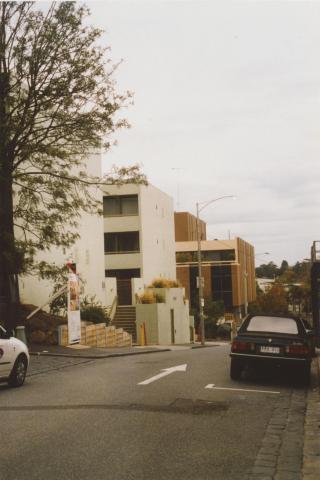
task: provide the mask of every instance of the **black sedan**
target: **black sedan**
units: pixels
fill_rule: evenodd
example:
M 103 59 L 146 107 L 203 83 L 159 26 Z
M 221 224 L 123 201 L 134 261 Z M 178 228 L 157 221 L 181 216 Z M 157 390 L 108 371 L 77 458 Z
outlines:
M 249 315 L 245 319 L 232 343 L 230 357 L 231 355 L 231 362 L 230 375 L 233 380 L 238 380 L 242 372 L 246 366 L 251 366 L 255 367 L 259 366 L 268 365 L 272 366 L 279 365 L 290 366 L 297 375 L 308 384 L 310 377 L 310 367 L 314 349 L 312 344 L 313 332 L 307 331 L 301 319 L 295 316 L 275 315 Z

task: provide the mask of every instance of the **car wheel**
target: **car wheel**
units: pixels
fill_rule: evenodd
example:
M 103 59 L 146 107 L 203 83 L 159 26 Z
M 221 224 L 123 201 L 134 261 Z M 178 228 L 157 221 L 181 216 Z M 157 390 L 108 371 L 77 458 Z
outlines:
M 233 380 L 237 380 L 240 378 L 243 368 L 243 364 L 239 360 L 235 358 L 231 358 L 230 375 L 231 379 Z
M 25 380 L 27 369 L 27 361 L 25 357 L 23 356 L 19 356 L 16 360 L 12 371 L 9 378 L 8 383 L 11 387 L 18 387 L 22 386 Z

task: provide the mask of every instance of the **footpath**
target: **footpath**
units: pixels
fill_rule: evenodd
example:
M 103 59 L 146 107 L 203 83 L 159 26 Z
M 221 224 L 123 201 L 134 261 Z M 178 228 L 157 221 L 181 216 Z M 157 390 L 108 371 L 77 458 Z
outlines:
M 312 371 L 310 387 L 303 389 L 296 389 L 280 396 L 266 429 L 266 431 L 248 480 L 320 480 L 320 351 L 318 355 L 312 362 Z

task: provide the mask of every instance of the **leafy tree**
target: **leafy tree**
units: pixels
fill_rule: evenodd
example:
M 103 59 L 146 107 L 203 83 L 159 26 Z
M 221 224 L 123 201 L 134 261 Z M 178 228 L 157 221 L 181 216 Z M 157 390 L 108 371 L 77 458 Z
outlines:
M 284 271 L 282 275 L 279 278 L 278 276 L 278 281 L 279 281 L 284 284 L 291 284 L 296 282 L 297 280 L 297 276 L 295 272 L 290 268 L 288 268 L 288 269 Z
M 217 320 L 224 315 L 225 311 L 224 303 L 222 300 L 218 301 L 214 301 L 210 298 L 206 298 L 204 302 L 204 315 L 209 319 L 213 320 Z
M 259 284 L 256 280 L 256 296 L 257 296 L 263 293 L 263 291 L 259 285 Z
M 304 292 L 301 286 L 297 285 L 290 285 L 289 288 L 287 295 L 288 301 L 292 306 L 294 313 L 297 309 L 300 314 L 301 311 L 302 301 L 304 296 Z
M 284 288 L 282 284 L 276 281 L 267 292 L 262 294 L 258 295 L 256 301 L 249 305 L 249 313 L 275 313 L 288 313 L 288 305 L 287 296 Z
M 101 148 L 108 150 L 111 144 L 111 134 L 121 127 L 127 127 L 127 121 L 117 116 L 120 109 L 130 102 L 131 93 L 117 94 L 114 76 L 116 67 L 108 57 L 108 50 L 96 45 L 102 31 L 83 24 L 90 11 L 84 6 L 77 6 L 75 2 L 54 2 L 46 9 L 36 10 L 36 2 L 4 2 L 0 4 L 0 249 L 0 315 L 11 328 L 16 324 L 17 306 L 19 302 L 17 274 L 33 270 L 35 251 L 48 249 L 53 246 L 69 247 L 77 238 L 77 220 L 82 212 L 96 212 L 99 207 L 92 189 L 95 184 L 128 181 L 145 181 L 138 168 L 115 170 L 103 180 L 89 175 L 85 169 L 88 153 Z
M 300 313 L 304 312 L 308 313 L 310 311 L 311 297 L 311 288 L 310 284 L 302 284 L 300 285 L 290 285 L 288 291 L 287 295 L 288 301 L 293 311 Z
M 272 261 L 267 264 L 263 264 L 256 268 L 256 274 L 257 278 L 275 278 L 275 277 L 278 273 L 278 269 L 277 265 L 273 262 Z
M 205 329 L 205 333 L 206 337 L 211 338 L 215 336 L 216 330 L 216 324 L 218 319 L 224 316 L 225 311 L 224 302 L 222 301 L 214 301 L 210 298 L 206 298 L 204 302 L 204 309 Z
M 287 261 L 285 260 L 282 261 L 278 274 L 279 272 L 279 275 L 282 275 L 289 267 L 289 265 Z

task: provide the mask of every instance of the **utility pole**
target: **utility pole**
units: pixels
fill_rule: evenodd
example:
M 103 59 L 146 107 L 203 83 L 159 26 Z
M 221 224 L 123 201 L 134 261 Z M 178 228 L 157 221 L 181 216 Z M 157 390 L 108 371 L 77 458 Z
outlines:
M 196 207 L 197 221 L 196 225 L 197 227 L 197 243 L 198 265 L 198 286 L 199 310 L 200 328 L 201 344 L 204 345 L 205 343 L 205 334 L 204 321 L 203 308 L 204 304 L 203 293 L 202 265 L 201 252 L 201 235 L 200 230 L 199 207 L 199 203 L 196 203 Z
M 196 215 L 197 223 L 196 221 L 197 239 L 198 265 L 198 283 L 199 305 L 200 331 L 201 343 L 203 346 L 205 343 L 205 331 L 203 310 L 204 304 L 203 292 L 204 284 L 204 280 L 202 277 L 202 269 L 201 246 L 201 241 L 200 224 L 199 213 L 205 208 L 211 204 L 220 200 L 227 198 L 231 198 L 235 199 L 235 195 L 224 195 L 224 196 L 216 198 L 200 204 L 197 201 L 196 206 Z
M 248 312 L 248 276 L 246 263 L 245 264 L 244 279 L 244 308 L 245 316 L 247 316 Z M 246 262 L 246 259 L 245 257 L 245 263 Z

